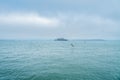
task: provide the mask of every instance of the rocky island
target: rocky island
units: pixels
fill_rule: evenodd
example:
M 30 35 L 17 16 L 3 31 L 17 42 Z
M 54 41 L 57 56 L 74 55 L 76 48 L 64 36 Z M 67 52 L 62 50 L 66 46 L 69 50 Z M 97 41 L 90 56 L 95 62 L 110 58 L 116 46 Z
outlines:
M 67 39 L 63 38 L 59 38 L 55 39 L 55 41 L 69 41 Z

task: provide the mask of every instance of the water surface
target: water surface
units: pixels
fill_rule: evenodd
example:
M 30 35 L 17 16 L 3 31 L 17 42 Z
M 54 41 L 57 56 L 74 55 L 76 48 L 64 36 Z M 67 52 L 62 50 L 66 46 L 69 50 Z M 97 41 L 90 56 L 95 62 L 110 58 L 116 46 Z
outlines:
M 120 41 L 52 41 L 26 40 L 0 40 L 0 80 L 120 80 Z M 73 43 L 74 47 L 73 47 L 69 44 Z

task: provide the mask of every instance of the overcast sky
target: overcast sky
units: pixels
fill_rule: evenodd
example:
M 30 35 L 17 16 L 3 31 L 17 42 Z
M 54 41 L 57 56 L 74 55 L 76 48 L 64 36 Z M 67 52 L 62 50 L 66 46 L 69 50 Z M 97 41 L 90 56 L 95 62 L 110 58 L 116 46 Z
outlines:
M 50 39 L 60 37 L 76 39 L 120 39 L 120 0 L 0 0 L 0 39 Z

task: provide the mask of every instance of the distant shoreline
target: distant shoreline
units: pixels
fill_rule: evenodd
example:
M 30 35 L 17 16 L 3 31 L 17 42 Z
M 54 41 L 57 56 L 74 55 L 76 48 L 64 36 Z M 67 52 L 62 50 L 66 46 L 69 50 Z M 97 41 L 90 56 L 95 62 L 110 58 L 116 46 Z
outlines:
M 38 40 L 43 41 L 49 41 L 47 40 L 51 41 L 55 41 L 55 39 L 0 39 L 0 41 L 40 41 Z M 120 41 L 120 40 L 116 40 L 106 39 L 66 39 L 69 41 Z

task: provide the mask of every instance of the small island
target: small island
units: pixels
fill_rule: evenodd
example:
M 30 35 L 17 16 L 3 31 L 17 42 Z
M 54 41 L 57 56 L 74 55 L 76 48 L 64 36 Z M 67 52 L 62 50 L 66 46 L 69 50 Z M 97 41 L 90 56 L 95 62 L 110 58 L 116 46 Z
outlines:
M 63 38 L 58 38 L 53 41 L 69 41 L 67 39 Z

